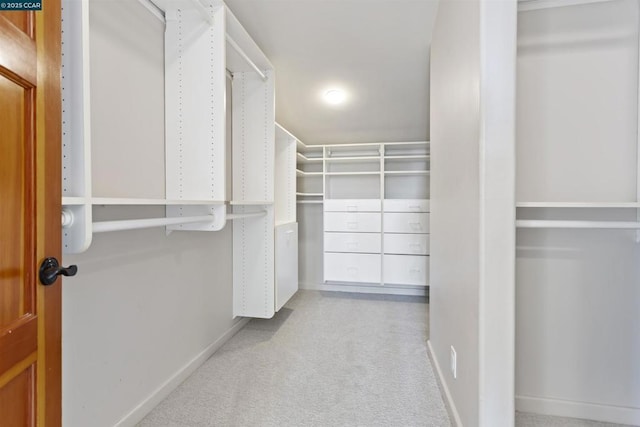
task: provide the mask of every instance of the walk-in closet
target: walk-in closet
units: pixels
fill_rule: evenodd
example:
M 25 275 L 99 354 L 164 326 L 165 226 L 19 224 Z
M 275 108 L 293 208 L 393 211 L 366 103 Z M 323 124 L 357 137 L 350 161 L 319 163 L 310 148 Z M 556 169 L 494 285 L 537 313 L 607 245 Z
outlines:
M 0 142 L 4 152 L 0 182 L 0 230 L 0 425 L 26 427 L 59 417 L 64 427 L 253 426 L 298 426 L 561 427 L 640 426 L 640 0 L 45 0 L 40 11 L 7 11 L 22 2 L 0 4 Z M 13 46 L 26 46 L 32 73 L 20 74 L 27 65 Z M 58 238 L 60 253 L 43 254 Z M 11 399 L 22 390 L 23 410 Z M 44 43 L 43 32 L 60 38 Z M 45 261 L 58 258 L 63 268 Z

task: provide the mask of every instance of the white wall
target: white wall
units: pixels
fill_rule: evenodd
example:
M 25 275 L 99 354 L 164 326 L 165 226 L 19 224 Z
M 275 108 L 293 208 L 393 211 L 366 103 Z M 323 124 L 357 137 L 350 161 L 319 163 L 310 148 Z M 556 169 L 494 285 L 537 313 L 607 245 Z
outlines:
M 131 425 L 155 404 L 155 400 L 172 387 L 161 388 L 187 368 L 199 356 L 206 356 L 236 323 L 232 319 L 232 232 L 230 224 L 220 232 L 175 232 L 166 237 L 164 229 L 135 230 L 94 235 L 90 249 L 83 254 L 64 257 L 64 264 L 78 264 L 78 276 L 65 280 L 63 288 L 63 424 L 68 427 L 111 426 L 124 419 L 124 425 Z M 93 134 L 94 196 L 164 197 L 163 26 L 136 1 L 91 1 L 92 130 Z M 164 216 L 164 209 L 160 207 L 95 207 L 94 220 Z
M 636 200 L 638 61 L 638 3 L 632 0 L 619 1 L 519 13 L 518 26 L 518 122 L 517 197 L 519 201 L 631 202 Z M 614 230 L 519 230 L 517 234 L 517 312 L 516 383 L 517 407 L 523 410 L 630 424 L 640 424 L 640 265 L 640 248 L 634 231 Z M 578 209 L 520 209 L 519 218 L 636 220 L 636 210 Z
M 514 232 L 514 188 L 515 136 L 514 119 L 516 4 L 510 1 L 495 2 L 442 0 L 439 7 L 431 53 L 431 164 L 431 198 L 430 349 L 457 424 L 489 426 L 513 425 L 513 272 Z M 451 345 L 457 351 L 457 378 L 453 378 L 449 367 Z

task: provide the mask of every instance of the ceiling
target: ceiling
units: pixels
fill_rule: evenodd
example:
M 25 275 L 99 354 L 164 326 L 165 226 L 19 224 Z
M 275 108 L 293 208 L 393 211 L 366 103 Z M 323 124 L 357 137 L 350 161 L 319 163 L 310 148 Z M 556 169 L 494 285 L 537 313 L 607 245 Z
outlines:
M 429 51 L 433 26 L 437 9 L 437 0 L 225 0 L 228 6 L 272 62 L 276 73 L 276 121 L 307 144 L 318 144 L 393 141 L 410 141 L 429 140 Z M 331 106 L 323 101 L 322 94 L 331 87 L 339 87 L 347 91 L 348 98 L 342 105 Z

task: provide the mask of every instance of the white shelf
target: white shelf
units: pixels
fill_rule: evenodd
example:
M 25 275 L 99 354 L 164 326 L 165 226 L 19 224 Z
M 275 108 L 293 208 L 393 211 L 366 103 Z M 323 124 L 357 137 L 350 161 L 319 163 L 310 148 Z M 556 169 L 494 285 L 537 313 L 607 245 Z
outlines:
M 322 204 L 325 202 L 322 200 L 298 200 L 297 203 L 300 204 Z
M 328 162 L 346 162 L 373 161 L 378 161 L 382 158 L 379 156 L 348 156 L 350 157 L 344 156 L 346 157 L 327 157 L 324 159 Z
M 323 160 L 323 158 L 321 156 L 317 158 L 313 157 L 310 158 L 300 153 L 297 153 L 297 158 L 298 162 L 303 163 L 318 162 L 322 162 Z
M 199 205 L 223 205 L 225 201 L 209 200 L 181 200 L 159 199 L 137 198 L 102 198 L 99 197 L 95 198 L 91 198 L 91 205 L 156 205 L 160 206 Z
M 634 221 L 588 221 L 566 220 L 516 220 L 516 228 L 556 229 L 640 229 L 640 222 Z
M 370 172 L 327 172 L 326 171 L 325 176 L 346 176 L 365 175 L 380 175 L 380 171 L 372 171 Z
M 296 172 L 297 176 L 301 177 L 312 176 L 322 176 L 323 174 L 323 172 L 307 172 L 297 169 L 296 168 Z
M 430 155 L 385 155 L 384 158 L 386 160 L 428 160 L 430 159 Z
M 263 201 L 261 200 L 257 201 L 245 200 L 247 201 L 237 200 L 233 200 L 235 201 L 230 201 L 229 204 L 235 206 L 246 206 L 267 205 L 271 205 L 275 202 L 271 201 Z
M 387 175 L 430 175 L 430 171 L 385 171 L 384 173 Z
M 640 208 L 640 202 L 517 202 L 515 207 L 522 208 Z

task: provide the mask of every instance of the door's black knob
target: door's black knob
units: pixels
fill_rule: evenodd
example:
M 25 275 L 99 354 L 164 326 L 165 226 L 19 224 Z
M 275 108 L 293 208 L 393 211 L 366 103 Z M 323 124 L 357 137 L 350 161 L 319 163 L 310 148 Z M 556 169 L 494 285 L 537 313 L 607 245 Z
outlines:
M 43 285 L 50 285 L 54 283 L 59 275 L 70 276 L 74 276 L 78 270 L 76 265 L 71 265 L 65 268 L 60 266 L 56 258 L 49 257 L 45 259 L 40 266 L 39 275 L 40 280 Z

